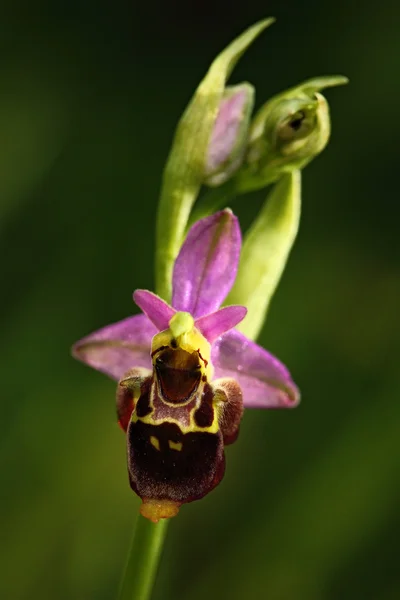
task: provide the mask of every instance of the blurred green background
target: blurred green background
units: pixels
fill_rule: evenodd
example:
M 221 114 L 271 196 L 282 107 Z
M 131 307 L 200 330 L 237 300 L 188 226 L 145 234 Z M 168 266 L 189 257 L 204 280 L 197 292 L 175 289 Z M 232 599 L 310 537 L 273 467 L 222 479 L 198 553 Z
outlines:
M 69 346 L 84 334 L 136 311 L 130 296 L 135 287 L 152 288 L 155 213 L 161 173 L 177 120 L 214 55 L 246 26 L 269 14 L 279 18 L 242 59 L 231 81 L 249 80 L 256 85 L 258 105 L 273 94 L 310 76 L 341 73 L 350 77 L 349 87 L 328 90 L 334 133 L 327 150 L 304 171 L 303 212 L 300 233 L 260 341 L 287 363 L 302 392 L 303 402 L 294 412 L 246 412 L 239 441 L 227 450 L 227 472 L 223 483 L 204 500 L 185 507 L 171 525 L 155 590 L 154 600 L 247 599 L 286 600 L 393 600 L 400 597 L 399 539 L 400 389 L 400 265 L 398 181 L 400 4 L 350 0 L 338 2 L 251 1 L 233 7 L 231 2 L 205 0 L 139 3 L 116 0 L 3 2 L 0 9 L 0 143 L 1 365 L 0 598 L 7 600 L 107 600 L 114 597 L 127 551 L 138 504 L 127 483 L 124 437 L 115 423 L 114 382 L 70 359 Z M 244 228 L 249 225 L 266 193 L 233 204 Z

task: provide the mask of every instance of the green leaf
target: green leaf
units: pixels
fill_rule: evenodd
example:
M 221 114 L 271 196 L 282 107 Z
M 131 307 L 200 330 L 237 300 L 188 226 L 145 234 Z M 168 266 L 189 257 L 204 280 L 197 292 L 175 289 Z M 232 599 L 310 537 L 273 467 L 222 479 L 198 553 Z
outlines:
M 186 109 L 178 125 L 169 157 L 164 171 L 161 195 L 158 209 L 156 239 L 156 292 L 166 300 L 170 302 L 171 292 L 173 263 L 179 251 L 190 212 L 199 192 L 203 179 L 208 144 L 227 80 L 240 57 L 261 32 L 274 22 L 273 17 L 259 22 L 248 29 L 217 56 Z
M 226 304 L 241 304 L 246 306 L 248 310 L 246 318 L 237 327 L 251 339 L 256 339 L 263 325 L 270 302 L 281 277 L 298 230 L 301 208 L 301 176 L 300 171 L 294 171 L 283 176 L 281 180 L 276 184 L 259 214 L 244 239 L 238 274 L 233 288 L 227 299 Z

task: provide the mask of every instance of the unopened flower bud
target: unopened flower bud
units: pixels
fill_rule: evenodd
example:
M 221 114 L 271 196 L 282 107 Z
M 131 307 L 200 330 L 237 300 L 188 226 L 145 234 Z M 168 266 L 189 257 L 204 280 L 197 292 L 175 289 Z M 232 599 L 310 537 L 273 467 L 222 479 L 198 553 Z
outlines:
M 238 85 L 227 87 L 222 98 L 208 148 L 205 172 L 205 184 L 213 187 L 220 185 L 232 176 L 242 164 L 247 146 L 249 125 L 254 102 L 254 87 L 248 83 L 243 83 Z
M 328 103 L 319 91 L 325 88 L 348 83 L 344 76 L 328 76 L 309 80 L 270 99 L 257 113 L 250 128 L 246 158 L 242 167 L 237 176 L 238 189 L 244 191 L 261 188 L 276 180 L 283 174 L 303 167 L 325 148 L 330 136 L 330 120 Z

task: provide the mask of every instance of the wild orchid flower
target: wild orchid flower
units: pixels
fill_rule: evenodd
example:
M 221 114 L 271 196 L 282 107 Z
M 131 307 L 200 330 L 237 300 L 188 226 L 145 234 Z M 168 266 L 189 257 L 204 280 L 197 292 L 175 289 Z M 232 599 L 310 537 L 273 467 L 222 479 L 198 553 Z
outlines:
M 174 264 L 172 306 L 150 291 L 137 289 L 132 297 L 143 313 L 104 327 L 79 341 L 73 348 L 74 357 L 119 381 L 117 391 L 117 410 L 119 425 L 127 432 L 129 480 L 132 488 L 142 499 L 141 514 L 154 521 L 176 515 L 182 504 L 199 499 L 212 490 L 222 479 L 225 467 L 224 446 L 236 441 L 244 408 L 285 408 L 295 406 L 299 400 L 299 393 L 286 367 L 268 352 L 234 328 L 246 316 L 246 307 L 236 305 L 220 308 L 235 281 L 241 246 L 241 233 L 237 218 L 228 209 L 198 221 L 190 230 Z
M 163 173 L 156 225 L 155 294 L 146 290 L 135 290 L 134 300 L 144 314 L 129 317 L 89 335 L 73 347 L 74 357 L 117 380 L 117 413 L 120 426 L 127 433 L 128 469 L 131 488 L 142 498 L 141 513 L 148 519 L 138 518 L 120 593 L 119 600 L 149 600 L 169 518 L 176 514 L 182 504 L 202 498 L 221 482 L 225 467 L 224 446 L 236 441 L 244 408 L 283 408 L 296 406 L 300 395 L 285 366 L 254 342 L 264 323 L 270 302 L 281 276 L 298 231 L 301 208 L 301 170 L 325 148 L 330 135 L 329 107 L 321 90 L 348 82 L 344 76 L 317 77 L 282 92 L 265 103 L 252 118 L 255 88 L 247 82 L 232 86 L 228 81 L 239 59 L 262 32 L 275 21 L 271 18 L 255 23 L 224 48 L 213 61 L 179 120 Z M 228 209 L 212 214 L 242 194 L 273 184 L 265 204 L 246 233 L 241 252 L 241 234 L 237 219 Z M 202 195 L 203 186 L 211 188 Z

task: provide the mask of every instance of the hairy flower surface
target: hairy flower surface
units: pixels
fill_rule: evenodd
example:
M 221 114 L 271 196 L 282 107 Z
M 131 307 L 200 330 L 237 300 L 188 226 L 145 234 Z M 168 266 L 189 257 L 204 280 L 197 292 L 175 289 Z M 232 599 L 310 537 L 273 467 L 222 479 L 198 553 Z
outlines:
M 143 314 L 130 317 L 96 331 L 75 344 L 72 352 L 76 358 L 119 381 L 117 392 L 117 411 L 119 423 L 128 435 L 128 468 L 131 487 L 143 499 L 141 514 L 154 521 L 176 515 L 181 504 L 199 499 L 213 489 L 222 479 L 225 467 L 224 446 L 236 440 L 244 407 L 251 408 L 285 408 L 295 406 L 299 400 L 299 393 L 286 367 L 268 352 L 234 328 L 247 314 L 243 306 L 221 307 L 235 280 L 241 247 L 241 235 L 237 218 L 227 209 L 197 222 L 190 230 L 174 264 L 172 306 L 148 290 L 135 290 L 133 297 Z

